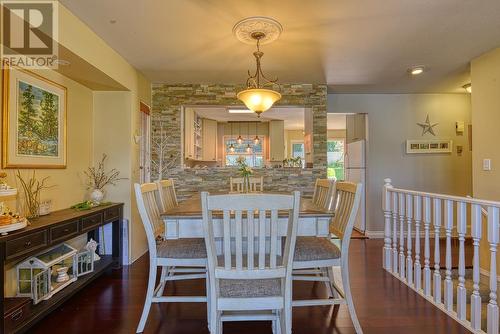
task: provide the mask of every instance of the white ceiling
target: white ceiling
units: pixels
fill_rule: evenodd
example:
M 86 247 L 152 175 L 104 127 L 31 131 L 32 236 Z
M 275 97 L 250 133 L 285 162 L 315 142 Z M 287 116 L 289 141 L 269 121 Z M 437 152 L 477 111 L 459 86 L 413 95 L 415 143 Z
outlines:
M 236 121 L 245 122 L 267 122 L 270 120 L 283 120 L 285 129 L 288 130 L 304 130 L 304 108 L 289 107 L 279 108 L 273 108 L 261 114 L 259 119 L 255 113 L 239 114 L 229 113 L 226 108 L 216 107 L 196 107 L 194 109 L 200 117 L 216 120 L 220 122 Z M 250 129 L 254 126 L 250 124 Z
M 113 48 L 154 82 L 179 83 L 245 83 L 247 69 L 254 68 L 252 52 L 254 48 L 236 40 L 231 29 L 238 20 L 250 16 L 270 16 L 280 21 L 284 29 L 280 39 L 274 43 L 264 46 L 263 70 L 270 76 L 278 75 L 281 83 L 327 83 L 331 92 L 405 93 L 410 92 L 463 92 L 460 86 L 469 81 L 468 66 L 470 60 L 500 45 L 500 0 L 316 0 L 312 1 L 296 0 L 281 1 L 249 0 L 242 1 L 226 0 L 171 0 L 167 1 L 147 0 L 61 0 L 73 13 L 85 22 Z M 428 70 L 420 76 L 411 78 L 406 73 L 408 66 L 424 64 Z
M 284 120 L 284 126 L 286 130 L 304 130 L 304 108 L 288 107 L 275 107 L 261 114 L 259 119 L 255 113 L 243 114 L 236 114 L 227 112 L 229 108 L 221 107 L 197 107 L 193 108 L 200 117 L 215 120 L 219 122 L 239 121 L 240 122 L 266 122 L 270 120 Z M 341 130 L 346 129 L 346 115 L 344 114 L 329 113 L 327 116 L 327 129 L 332 130 Z M 250 128 L 256 125 L 249 124 Z

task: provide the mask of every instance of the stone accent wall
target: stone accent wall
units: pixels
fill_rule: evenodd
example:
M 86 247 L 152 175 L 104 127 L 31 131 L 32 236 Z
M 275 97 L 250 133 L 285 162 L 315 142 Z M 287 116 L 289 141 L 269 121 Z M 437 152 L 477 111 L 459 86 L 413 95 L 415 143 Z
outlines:
M 187 196 L 191 193 L 201 190 L 207 190 L 228 189 L 229 176 L 237 176 L 237 171 L 233 168 L 181 169 L 181 157 L 176 154 L 181 151 L 181 111 L 183 106 L 209 105 L 214 106 L 242 106 L 241 102 L 236 98 L 236 93 L 245 88 L 241 85 L 225 84 L 181 84 L 177 85 L 165 84 L 153 84 L 152 89 L 153 98 L 152 117 L 152 136 L 158 136 L 161 122 L 169 137 L 169 144 L 164 154 L 167 159 L 175 157 L 174 167 L 165 177 L 173 177 L 176 181 L 177 188 L 181 196 Z M 279 86 L 283 98 L 275 106 L 298 106 L 312 109 L 313 117 L 313 168 L 300 171 L 284 169 L 257 169 L 256 173 L 265 177 L 265 189 L 270 191 L 274 190 L 285 191 L 301 188 L 305 194 L 311 194 L 316 177 L 326 177 L 327 155 L 327 89 L 326 85 L 304 84 L 284 84 Z M 152 170 L 152 177 L 157 178 L 157 171 Z M 152 160 L 159 159 L 153 153 Z
M 229 181 L 230 177 L 240 177 L 237 168 L 227 167 L 225 168 L 195 168 L 177 169 L 173 170 L 169 173 L 169 177 L 173 178 L 178 198 L 181 201 L 200 191 L 229 191 L 230 187 Z M 322 167 L 321 169 L 315 168 L 302 169 L 296 168 L 275 168 L 271 169 L 263 168 L 254 170 L 254 175 L 258 177 L 264 176 L 264 190 L 267 192 L 290 192 L 298 189 L 304 197 L 312 197 L 316 178 L 325 178 L 326 172 Z

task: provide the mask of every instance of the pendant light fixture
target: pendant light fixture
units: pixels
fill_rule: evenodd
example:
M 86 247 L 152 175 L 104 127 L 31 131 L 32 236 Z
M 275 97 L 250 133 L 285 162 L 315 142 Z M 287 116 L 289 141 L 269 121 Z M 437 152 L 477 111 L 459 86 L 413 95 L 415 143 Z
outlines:
M 258 136 L 258 124 L 256 121 L 255 126 L 255 136 L 254 141 L 253 139 L 255 145 L 258 145 L 260 141 L 260 140 Z
M 235 148 L 232 142 L 231 143 L 229 147 L 229 151 L 232 153 L 236 152 L 235 151 Z M 233 125 L 231 122 L 230 126 L 231 124 L 231 135 L 230 137 L 232 141 L 233 129 Z
M 248 143 L 246 148 L 246 152 L 248 153 L 252 153 L 252 149 L 249 142 L 249 125 L 247 121 L 247 141 Z
M 264 54 L 260 49 L 260 45 L 269 43 L 277 39 L 282 31 L 282 26 L 274 19 L 263 17 L 250 17 L 239 22 L 234 26 L 233 31 L 237 38 L 246 43 L 252 42 L 256 44 L 257 50 L 253 53 L 256 63 L 256 69 L 253 75 L 248 70 L 248 77 L 246 83 L 247 88 L 237 94 L 237 98 L 243 102 L 246 106 L 260 117 L 260 114 L 270 109 L 276 101 L 281 100 L 281 94 L 273 89 L 273 85 L 277 84 L 278 78 L 272 79 L 268 79 L 264 74 L 261 67 L 261 60 Z
M 241 121 L 238 125 L 238 131 L 239 129 L 238 133 L 239 135 L 236 141 L 237 141 L 238 145 L 241 145 L 243 141 L 243 139 L 241 135 Z

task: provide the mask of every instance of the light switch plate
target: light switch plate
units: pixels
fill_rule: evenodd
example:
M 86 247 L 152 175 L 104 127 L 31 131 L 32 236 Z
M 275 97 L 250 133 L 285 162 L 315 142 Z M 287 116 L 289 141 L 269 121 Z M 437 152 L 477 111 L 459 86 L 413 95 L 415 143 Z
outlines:
M 483 159 L 483 171 L 491 171 L 491 159 Z

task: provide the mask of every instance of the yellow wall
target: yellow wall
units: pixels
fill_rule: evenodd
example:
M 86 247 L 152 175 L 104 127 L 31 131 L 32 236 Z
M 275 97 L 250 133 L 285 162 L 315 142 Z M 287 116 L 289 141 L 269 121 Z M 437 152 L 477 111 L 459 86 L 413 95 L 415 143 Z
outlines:
M 474 197 L 488 200 L 500 201 L 500 150 L 498 146 L 500 142 L 500 132 L 498 128 L 500 122 L 500 47 L 473 60 L 471 64 L 471 76 L 473 89 L 472 98 L 473 151 L 473 189 Z M 489 270 L 490 257 L 489 246 L 487 242 L 487 231 L 486 224 L 483 224 L 483 239 L 480 245 L 481 253 L 480 258 L 481 268 Z M 486 158 L 491 159 L 492 165 L 492 171 L 482 171 L 482 161 Z M 500 259 L 497 258 L 497 268 L 500 268 Z
M 304 137 L 303 130 L 285 130 L 285 148 L 286 146 L 285 157 L 287 158 L 291 158 L 292 152 L 292 141 L 300 141 L 304 142 Z
M 70 79 L 50 70 L 40 70 L 35 73 L 62 85 L 67 87 L 67 169 L 39 169 L 35 171 L 38 178 L 49 176 L 49 184 L 56 186 L 41 193 L 41 200 L 52 199 L 52 210 L 63 209 L 83 200 L 87 193 L 85 182 L 82 173 L 92 162 L 92 133 L 93 111 L 92 103 L 93 99 L 91 90 Z M 15 270 L 9 270 L 6 275 L 5 293 L 12 296 L 15 292 Z M 15 169 L 6 169 L 9 184 L 16 185 Z M 22 176 L 26 176 L 33 170 L 21 170 Z M 74 242 L 81 244 L 79 239 Z M 0 81 L 0 89 L 3 89 L 2 85 Z

